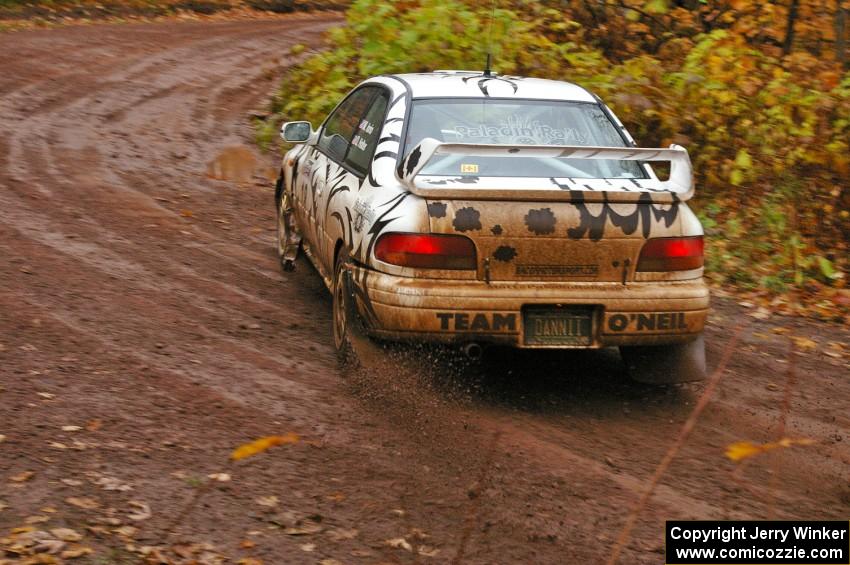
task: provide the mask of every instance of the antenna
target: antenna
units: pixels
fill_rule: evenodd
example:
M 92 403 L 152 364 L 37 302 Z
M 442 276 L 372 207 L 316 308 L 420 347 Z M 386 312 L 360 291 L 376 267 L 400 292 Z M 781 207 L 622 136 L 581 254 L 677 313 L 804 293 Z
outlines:
M 493 22 L 495 18 L 496 4 L 496 0 L 492 0 L 491 7 L 492 5 L 491 13 L 488 25 L 487 40 L 487 51 L 485 68 L 483 72 L 484 76 L 488 77 L 492 76 L 491 62 L 492 42 L 492 32 Z

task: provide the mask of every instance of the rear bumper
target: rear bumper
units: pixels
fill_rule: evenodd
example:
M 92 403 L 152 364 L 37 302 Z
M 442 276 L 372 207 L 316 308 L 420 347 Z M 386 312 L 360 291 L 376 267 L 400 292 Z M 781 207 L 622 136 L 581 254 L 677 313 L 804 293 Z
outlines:
M 592 348 L 623 345 L 655 345 L 688 342 L 701 333 L 705 324 L 709 302 L 709 291 L 703 280 L 619 283 L 559 282 L 495 282 L 488 284 L 482 281 L 411 278 L 385 274 L 362 267 L 355 267 L 352 272 L 358 306 L 373 336 L 399 341 L 480 342 L 527 348 L 562 348 L 569 347 Z M 562 342 L 552 345 L 527 342 L 524 313 L 534 306 L 570 307 L 582 306 L 591 311 L 592 326 L 590 342 L 569 345 Z

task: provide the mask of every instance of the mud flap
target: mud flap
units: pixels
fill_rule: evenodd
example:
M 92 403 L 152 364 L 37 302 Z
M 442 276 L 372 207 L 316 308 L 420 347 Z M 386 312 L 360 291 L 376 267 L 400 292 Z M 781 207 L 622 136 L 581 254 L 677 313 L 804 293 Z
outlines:
M 662 385 L 697 381 L 706 379 L 706 367 L 704 337 L 701 333 L 696 339 L 688 343 L 662 346 L 620 347 L 621 356 L 627 368 L 630 377 L 638 382 Z
M 283 188 L 284 176 L 283 170 L 281 170 L 278 178 L 275 184 L 275 196 L 274 194 L 275 201 L 275 205 L 276 209 L 279 208 L 281 200 Z
M 288 207 L 282 211 L 283 217 L 286 227 L 286 238 L 281 259 L 284 265 L 293 265 L 297 257 L 301 245 L 302 237 L 298 232 L 292 207 L 287 202 L 283 203 Z
M 343 287 L 344 305 L 346 320 L 346 337 L 349 347 L 349 352 L 353 354 L 354 359 L 349 358 L 348 361 L 354 361 L 361 367 L 368 368 L 377 366 L 383 359 L 380 347 L 368 335 L 367 327 L 364 318 L 360 313 L 357 304 L 354 279 L 350 268 L 346 268 L 343 272 Z

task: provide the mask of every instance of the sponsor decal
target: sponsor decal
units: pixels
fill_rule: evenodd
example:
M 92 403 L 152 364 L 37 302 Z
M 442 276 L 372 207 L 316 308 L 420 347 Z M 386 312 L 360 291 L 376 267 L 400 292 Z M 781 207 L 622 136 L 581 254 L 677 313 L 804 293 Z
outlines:
M 476 164 L 460 164 L 460 173 L 468 173 L 477 174 L 479 171 L 479 166 Z
M 518 276 L 535 277 L 560 277 L 587 278 L 597 278 L 599 269 L 597 265 L 545 265 L 523 264 L 516 264 L 516 273 Z
M 514 313 L 495 313 L 437 312 L 436 317 L 440 320 L 440 330 L 471 331 L 504 332 L 516 331 L 517 327 L 517 315 Z
M 361 232 L 365 224 L 370 224 L 374 221 L 375 213 L 373 209 L 365 202 L 359 198 L 355 202 L 352 208 L 355 212 L 354 231 Z
M 620 333 L 661 332 L 674 332 L 688 329 L 685 312 L 653 312 L 649 313 L 619 313 L 608 316 L 606 325 L 609 332 Z
M 515 142 L 527 144 L 585 145 L 588 143 L 588 135 L 572 127 L 563 127 L 542 123 L 538 120 L 524 121 L 514 116 L 510 116 L 506 119 L 494 124 L 479 124 L 471 127 L 465 124 L 456 124 L 453 129 L 455 135 L 462 138 L 481 139 L 491 139 L 495 138 L 501 141 Z

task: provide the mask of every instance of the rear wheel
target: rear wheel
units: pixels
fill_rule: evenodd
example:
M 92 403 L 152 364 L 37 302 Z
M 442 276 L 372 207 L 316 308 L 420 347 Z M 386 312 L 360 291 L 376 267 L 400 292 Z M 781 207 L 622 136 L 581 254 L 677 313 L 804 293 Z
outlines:
M 384 358 L 381 347 L 370 338 L 358 311 L 353 292 L 351 274 L 348 269 L 349 257 L 347 250 L 343 248 L 339 251 L 335 264 L 333 284 L 333 314 L 332 319 L 334 344 L 340 361 L 359 367 L 373 369 L 382 365 Z
M 658 346 L 620 346 L 621 356 L 628 369 L 629 376 L 639 382 L 662 385 L 704 380 L 706 376 L 705 348 L 703 335 L 701 333 L 696 339 L 688 343 Z
M 349 308 L 348 303 L 351 299 L 349 295 L 345 279 L 348 254 L 343 248 L 338 255 L 335 264 L 333 286 L 333 332 L 334 344 L 339 356 L 344 359 L 349 355 L 351 348 L 348 337 L 349 315 Z

